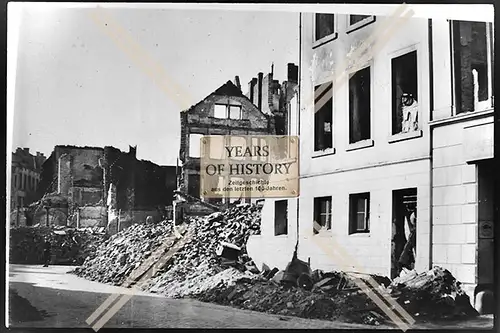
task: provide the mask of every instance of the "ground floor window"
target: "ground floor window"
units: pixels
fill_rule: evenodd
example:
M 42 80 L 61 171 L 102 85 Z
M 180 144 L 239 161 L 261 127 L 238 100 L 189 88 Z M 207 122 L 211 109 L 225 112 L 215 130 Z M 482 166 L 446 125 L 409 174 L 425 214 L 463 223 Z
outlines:
M 332 205 L 332 196 L 327 196 L 323 197 L 314 198 L 314 222 L 313 230 L 314 234 L 318 234 L 319 232 L 318 228 L 315 228 L 316 224 L 317 224 L 323 229 L 331 230 Z

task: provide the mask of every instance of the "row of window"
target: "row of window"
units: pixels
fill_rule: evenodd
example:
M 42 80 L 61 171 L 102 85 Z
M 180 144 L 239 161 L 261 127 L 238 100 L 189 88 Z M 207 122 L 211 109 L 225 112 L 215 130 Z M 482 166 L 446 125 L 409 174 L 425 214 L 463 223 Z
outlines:
M 360 193 L 358 194 L 351 194 L 349 197 L 349 234 L 360 233 L 369 233 L 369 226 L 370 193 Z M 313 233 L 318 235 L 319 231 L 318 228 L 330 230 L 332 225 L 332 196 L 326 196 L 324 197 L 318 197 L 314 198 L 314 210 L 313 210 L 315 226 L 313 226 Z M 277 200 L 275 203 L 275 235 L 283 235 L 288 233 L 288 216 L 287 212 L 288 208 L 288 200 Z
M 334 39 L 335 39 L 337 33 L 335 23 L 335 14 L 330 14 L 316 13 L 314 23 L 315 28 L 313 48 L 324 44 Z M 375 17 L 368 15 L 349 15 L 347 33 L 351 32 L 367 24 L 371 23 L 375 21 Z
M 405 229 L 405 225 L 411 221 L 410 217 L 413 213 L 414 220 L 416 219 L 417 201 L 417 188 L 393 190 L 393 230 L 396 234 Z M 348 234 L 370 233 L 370 192 L 350 194 L 349 199 Z M 314 197 L 313 214 L 313 233 L 318 234 L 322 229 L 327 230 L 331 230 L 332 226 L 332 196 Z M 286 235 L 288 232 L 288 218 L 287 214 L 288 206 L 288 200 L 277 200 L 275 203 L 275 214 L 274 218 L 275 224 L 275 235 Z M 411 225 L 409 229 L 417 226 Z
M 230 119 L 241 120 L 242 118 L 242 109 L 241 105 L 221 104 L 215 104 L 214 107 L 214 118 L 223 119 Z
M 491 24 L 476 22 L 459 22 L 452 23 L 453 39 L 453 52 L 455 109 L 457 114 L 462 113 L 487 109 L 493 106 L 492 86 L 493 68 L 492 31 Z M 417 51 L 414 50 L 400 56 L 394 57 L 391 61 L 391 92 L 392 134 L 406 133 L 420 130 L 419 113 L 418 65 Z M 371 139 L 372 135 L 371 127 L 372 89 L 371 67 L 367 66 L 351 74 L 348 83 L 349 144 Z M 314 87 L 314 108 L 315 112 L 314 131 L 314 151 L 321 151 L 333 148 L 333 82 L 326 82 Z
M 13 179 L 12 178 L 14 188 L 19 189 L 24 191 L 27 190 L 36 190 L 38 179 L 32 176 L 27 174 L 22 173 L 20 174 L 14 174 Z

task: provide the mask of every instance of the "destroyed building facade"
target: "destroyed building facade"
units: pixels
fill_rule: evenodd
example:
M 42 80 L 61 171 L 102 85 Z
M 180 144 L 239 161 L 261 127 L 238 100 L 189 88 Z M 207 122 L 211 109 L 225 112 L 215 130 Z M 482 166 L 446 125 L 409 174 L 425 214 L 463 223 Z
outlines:
M 281 84 L 274 77 L 273 69 L 265 76 L 261 72 L 249 82 L 247 95 L 242 93 L 239 77 L 235 77 L 235 82 L 228 81 L 201 101 L 184 111 L 180 113 L 181 123 L 180 160 L 182 164 L 182 171 L 179 178 L 179 189 L 193 198 L 200 198 L 200 140 L 205 135 L 215 136 L 224 135 L 285 135 L 288 131 L 288 118 L 290 101 L 297 88 L 298 68 L 295 64 L 287 64 L 287 80 Z M 202 214 L 212 211 L 208 205 L 203 206 L 193 204 L 185 206 L 187 213 Z M 221 198 L 206 199 L 206 203 L 223 206 L 237 199 Z
M 132 223 L 143 223 L 148 215 L 158 220 L 164 216 L 166 207 L 172 204 L 173 194 L 175 188 L 176 170 L 175 166 L 160 166 L 148 161 L 136 159 L 136 147 L 130 147 L 129 152 L 123 152 L 116 148 L 108 146 L 103 148 L 95 147 L 56 146 L 51 155 L 43 165 L 42 177 L 37 195 L 42 205 L 46 205 L 43 201 L 47 194 L 53 193 L 67 201 L 67 219 L 61 218 L 58 222 L 81 227 L 90 226 L 108 226 L 115 229 L 119 220 L 120 227 L 124 228 Z M 44 224 L 44 217 L 39 217 L 34 219 Z M 110 220 L 109 215 L 117 216 Z
M 17 148 L 15 152 L 12 152 L 11 183 L 11 196 L 10 209 L 12 210 L 24 207 L 32 203 L 35 199 L 36 195 L 35 195 L 40 179 L 41 168 L 46 159 L 43 153 L 37 152 L 35 156 L 31 154 L 29 148 Z
M 385 275 L 394 278 L 405 268 L 423 272 L 436 265 L 446 268 L 460 281 L 473 301 L 476 292 L 492 282 L 493 206 L 492 194 L 493 124 L 492 69 L 493 49 L 491 23 L 457 22 L 440 19 L 411 18 L 386 40 L 377 52 L 370 53 L 371 47 L 359 58 L 353 54 L 378 28 L 392 18 L 364 15 L 302 14 L 301 47 L 300 107 L 296 109 L 300 127 L 300 198 L 285 200 L 265 200 L 262 219 L 262 235 L 251 237 L 248 245 L 249 253 L 256 262 L 284 268 L 292 256 L 297 241 L 299 258 L 310 261 L 313 269 L 355 271 Z M 327 238 L 337 253 L 325 253 L 316 242 Z M 351 55 L 355 56 L 351 64 L 344 60 Z M 318 232 L 314 227 L 315 222 L 323 229 Z

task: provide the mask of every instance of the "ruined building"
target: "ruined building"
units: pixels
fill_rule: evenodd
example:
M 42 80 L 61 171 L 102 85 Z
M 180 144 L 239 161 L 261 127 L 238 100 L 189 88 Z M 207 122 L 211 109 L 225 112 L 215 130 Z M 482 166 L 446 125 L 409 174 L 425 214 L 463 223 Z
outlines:
M 355 66 L 345 67 L 347 58 L 391 18 L 387 16 L 301 13 L 301 48 L 300 107 L 296 109 L 300 133 L 300 198 L 284 200 L 266 200 L 262 212 L 262 234 L 251 238 L 247 246 L 250 255 L 259 266 L 264 261 L 270 267 L 285 268 L 298 243 L 298 257 L 311 263 L 312 269 L 340 270 L 379 274 L 395 278 L 404 269 L 415 269 L 420 273 L 436 265 L 446 268 L 460 281 L 473 302 L 478 293 L 493 286 L 493 216 L 494 210 L 493 185 L 498 173 L 494 171 L 493 36 L 493 24 L 486 22 L 470 22 L 440 19 L 411 18 L 389 38 L 383 40 L 377 52 L 367 51 L 361 59 L 355 58 Z M 317 242 L 326 240 L 334 246 L 335 253 L 343 253 L 342 258 L 322 250 Z
M 160 166 L 148 161 L 136 159 L 136 147 L 131 147 L 127 153 L 113 147 L 90 147 L 56 146 L 51 155 L 43 165 L 42 177 L 37 193 L 37 198 L 42 199 L 46 194 L 55 193 L 65 202 L 61 207 L 56 207 L 60 212 L 53 223 L 83 226 L 108 226 L 110 214 L 119 218 L 122 228 L 132 223 L 143 222 L 147 216 L 152 216 L 158 220 L 165 214 L 165 208 L 172 204 L 173 192 L 175 188 L 176 166 Z M 45 223 L 43 218 L 35 217 L 35 222 Z M 115 224 L 109 228 L 116 228 Z
M 18 148 L 12 154 L 11 183 L 11 202 L 10 206 L 11 210 L 27 206 L 33 202 L 35 198 L 35 194 L 40 180 L 41 166 L 45 162 L 46 158 L 43 153 L 37 152 L 35 156 L 30 153 L 29 148 Z
M 281 84 L 273 78 L 273 71 L 265 76 L 261 73 L 249 82 L 247 95 L 242 93 L 239 77 L 235 77 L 235 82 L 228 81 L 202 100 L 180 114 L 181 120 L 180 160 L 182 164 L 182 170 L 179 181 L 179 187 L 181 191 L 193 197 L 200 198 L 200 139 L 205 135 L 283 135 L 287 133 L 287 108 L 291 98 L 297 86 L 298 68 L 295 64 L 288 64 L 288 79 Z M 211 204 L 220 205 L 226 205 L 230 200 L 226 198 L 206 200 Z M 194 214 L 210 212 L 210 206 L 198 207 L 196 212 L 193 205 L 186 209 L 192 208 Z

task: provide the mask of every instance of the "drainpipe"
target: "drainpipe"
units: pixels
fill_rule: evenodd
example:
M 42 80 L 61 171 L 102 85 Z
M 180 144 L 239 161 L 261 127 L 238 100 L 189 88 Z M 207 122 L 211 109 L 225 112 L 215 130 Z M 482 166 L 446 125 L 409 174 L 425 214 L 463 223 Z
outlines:
M 300 139 L 300 128 L 301 100 L 300 96 L 301 91 L 302 71 L 302 62 L 301 64 L 302 54 L 301 46 L 302 44 L 302 14 L 303 13 L 299 12 L 299 60 L 298 83 L 299 85 L 297 103 L 297 126 L 298 124 L 297 134 Z M 299 196 L 296 200 L 296 229 L 297 227 L 296 234 L 297 240 L 296 245 L 297 253 L 298 251 L 299 241 L 300 231 L 299 233 L 300 226 L 299 222 L 300 218 L 300 144 L 299 147 L 298 159 L 299 165 Z

